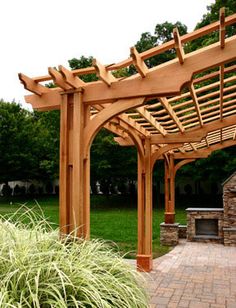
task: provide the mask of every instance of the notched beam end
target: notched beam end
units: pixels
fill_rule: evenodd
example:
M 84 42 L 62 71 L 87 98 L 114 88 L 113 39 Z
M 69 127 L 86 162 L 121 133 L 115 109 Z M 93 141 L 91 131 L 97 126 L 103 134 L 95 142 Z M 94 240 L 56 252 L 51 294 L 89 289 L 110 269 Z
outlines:
M 40 96 L 45 93 L 47 93 L 51 90 L 50 89 L 45 87 L 46 86 L 41 85 L 36 82 L 31 78 L 27 76 L 22 73 L 19 73 L 18 76 L 25 89 L 35 94 Z
M 110 73 L 112 72 L 107 71 L 105 66 L 100 63 L 95 59 L 93 59 L 92 64 L 94 67 L 96 71 L 97 75 L 107 86 L 111 86 L 111 84 L 118 80 Z
M 72 72 L 61 65 L 58 66 L 60 72 L 62 75 L 66 83 L 70 86 L 76 89 L 77 88 L 82 87 L 82 89 L 85 85 L 85 82 L 78 77 L 79 76 L 74 76 L 73 72 Z
M 185 55 L 184 50 L 182 45 L 181 40 L 179 33 L 178 28 L 174 28 L 173 31 L 173 35 L 175 43 L 175 47 L 176 51 L 179 61 L 180 64 L 183 64 L 184 63 L 184 59 Z
M 55 83 L 64 90 L 70 90 L 71 88 L 65 81 L 63 78 L 63 77 L 60 72 L 58 72 L 55 68 L 49 67 L 48 70 L 48 72 L 52 77 Z

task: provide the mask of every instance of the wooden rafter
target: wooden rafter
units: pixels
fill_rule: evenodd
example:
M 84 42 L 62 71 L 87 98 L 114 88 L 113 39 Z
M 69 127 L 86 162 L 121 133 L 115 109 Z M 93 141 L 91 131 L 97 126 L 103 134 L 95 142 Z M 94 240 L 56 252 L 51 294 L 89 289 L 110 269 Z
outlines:
M 190 91 L 195 107 L 199 122 L 200 126 L 202 127 L 203 126 L 203 122 L 201 113 L 198 100 L 193 83 L 191 83 L 190 86 Z
M 233 135 L 233 140 L 236 140 L 236 128 Z
M 222 121 L 223 117 L 223 108 L 224 92 L 224 65 L 221 65 L 220 68 L 220 118 Z
M 159 99 L 161 103 L 168 113 L 171 118 L 172 118 L 176 125 L 179 129 L 182 132 L 186 131 L 185 130 L 182 124 L 176 114 L 171 105 L 168 101 L 166 97 L 160 97 Z
M 136 109 L 140 115 L 146 119 L 154 128 L 164 136 L 168 133 L 167 132 L 161 124 L 157 122 L 155 118 L 153 117 L 149 111 L 148 111 L 143 107 L 140 107 L 136 108 Z

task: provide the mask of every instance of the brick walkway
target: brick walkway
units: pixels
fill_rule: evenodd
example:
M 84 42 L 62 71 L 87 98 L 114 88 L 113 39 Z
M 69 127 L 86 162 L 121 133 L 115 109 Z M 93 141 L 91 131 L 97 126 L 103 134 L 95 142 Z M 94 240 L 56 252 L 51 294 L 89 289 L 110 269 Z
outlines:
M 146 276 L 151 297 L 150 304 L 150 308 L 159 307 L 188 307 L 193 308 L 197 307 L 202 308 L 208 307 L 217 308 L 225 307 L 230 308 L 236 308 L 236 247 L 226 247 L 220 244 L 196 243 L 182 241 L 179 245 L 174 248 L 170 253 L 154 260 L 154 269 L 150 275 L 144 274 Z

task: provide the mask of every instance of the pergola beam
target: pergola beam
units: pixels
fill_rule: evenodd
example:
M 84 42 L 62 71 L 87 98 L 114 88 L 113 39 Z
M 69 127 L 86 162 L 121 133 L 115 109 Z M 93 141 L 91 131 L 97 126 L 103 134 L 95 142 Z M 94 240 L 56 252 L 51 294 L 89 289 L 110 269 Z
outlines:
M 43 96 L 42 95 L 49 92 L 50 90 L 50 89 L 45 87 L 34 81 L 34 80 L 27 76 L 21 73 L 18 74 L 18 75 L 21 82 L 26 90 L 30 91 L 35 94 L 39 96 Z
M 193 159 L 204 158 L 208 157 L 211 153 L 217 150 L 222 149 L 236 145 L 236 141 L 234 140 L 228 140 L 226 141 L 221 142 L 223 143 L 219 143 L 212 145 L 211 145 L 207 148 L 198 149 L 197 151 L 192 151 L 184 153 L 186 154 L 180 153 L 174 153 L 174 158 L 177 159 Z
M 155 135 L 151 136 L 151 143 L 154 144 L 159 144 L 163 143 L 165 144 L 169 143 L 184 142 L 182 143 L 189 142 L 200 142 L 202 138 L 206 136 L 207 134 L 208 133 L 219 129 L 233 125 L 235 125 L 236 121 L 236 115 L 230 115 L 232 116 L 225 117 L 222 121 L 220 120 L 216 120 L 210 123 L 205 124 L 203 127 L 194 128 L 183 133 L 179 133 L 169 134 L 164 137 L 163 136 Z
M 235 60 L 236 38 L 232 37 L 225 40 L 225 48 L 220 50 L 218 48 L 217 43 L 206 47 L 202 51 L 201 49 L 189 54 L 186 54 L 186 60 L 183 65 L 180 65 L 177 59 L 171 61 L 166 65 L 151 69 L 147 74 L 148 78 L 142 79 L 133 76 L 120 81 L 115 82 L 109 87 L 102 82 L 86 83 L 86 90 L 84 94 L 84 103 L 93 104 L 108 102 L 114 100 L 114 99 L 134 97 L 150 97 L 157 96 L 162 97 L 164 96 L 178 94 L 182 86 L 191 80 L 192 75 L 196 72 L 201 71 L 210 67 L 220 65 L 227 61 Z M 54 100 L 52 96 L 56 94 L 51 94 L 51 97 L 42 97 L 42 100 L 31 95 L 26 96 L 26 101 L 30 103 L 38 109 L 44 108 L 45 104 L 49 104 L 54 110 L 59 105 L 51 102 L 50 99 Z M 60 95 L 61 89 L 56 89 L 53 91 L 58 91 Z

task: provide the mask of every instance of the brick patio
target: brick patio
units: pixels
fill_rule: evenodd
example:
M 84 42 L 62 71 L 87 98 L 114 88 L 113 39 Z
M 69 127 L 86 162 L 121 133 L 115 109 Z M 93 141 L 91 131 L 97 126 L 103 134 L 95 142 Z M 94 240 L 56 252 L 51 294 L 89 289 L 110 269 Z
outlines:
M 178 307 L 203 308 L 207 307 L 218 308 L 236 308 L 236 247 L 226 247 L 221 244 L 199 243 L 181 241 L 179 245 L 174 248 L 171 252 L 159 258 L 154 260 L 154 270 L 149 274 L 143 274 L 147 277 L 149 291 L 151 296 L 150 303 L 150 308 L 159 307 L 172 307 L 170 308 Z

